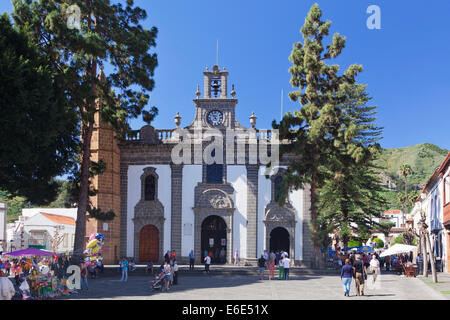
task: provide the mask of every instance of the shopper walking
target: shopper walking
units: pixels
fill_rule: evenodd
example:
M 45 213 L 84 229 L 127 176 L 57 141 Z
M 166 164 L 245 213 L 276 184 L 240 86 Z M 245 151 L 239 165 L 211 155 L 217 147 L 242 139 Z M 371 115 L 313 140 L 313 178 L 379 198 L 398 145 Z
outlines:
M 283 256 L 280 256 L 279 265 L 279 280 L 284 280 L 284 265 L 283 260 L 284 260 Z
M 420 255 L 419 253 L 416 259 L 416 262 L 418 270 L 418 273 L 419 275 L 423 273 L 423 256 L 421 252 Z
M 357 296 L 364 295 L 364 291 L 365 275 L 367 274 L 367 270 L 363 263 L 360 259 L 360 255 L 356 255 L 354 265 L 353 263 L 355 282 L 356 288 L 356 292 Z
M 275 265 L 279 266 L 277 265 L 279 265 L 280 258 L 281 260 L 281 255 L 279 251 L 277 250 L 275 253 Z
M 173 284 L 176 285 L 178 284 L 178 265 L 175 259 L 173 267 Z
M 370 262 L 370 270 L 372 274 L 372 281 L 373 285 L 375 283 L 380 272 L 380 263 L 378 259 L 377 259 L 375 255 L 372 255 L 372 259 Z
M 208 254 L 204 259 L 205 265 L 205 271 L 206 273 L 210 273 L 210 270 L 209 270 L 211 262 L 211 258 Z
M 129 263 L 127 259 L 125 258 L 124 257 L 121 263 L 121 267 L 122 275 L 121 282 L 125 281 L 126 282 L 127 282 L 128 274 L 128 267 Z
M 264 273 L 265 269 L 266 261 L 264 258 L 264 254 L 261 254 L 261 256 L 258 260 L 259 276 L 260 280 L 263 280 L 264 278 Z
M 354 276 L 354 270 L 351 264 L 349 259 L 346 259 L 345 262 L 344 266 L 342 266 L 341 273 L 341 280 L 343 284 L 344 290 L 344 296 L 350 296 L 350 288 L 352 279 Z
M 234 254 L 234 265 L 237 266 L 235 265 L 239 266 L 239 252 L 237 248 Z
M 83 289 L 83 285 L 84 285 L 86 292 L 88 289 L 88 271 L 85 263 L 81 263 L 80 265 L 81 287 L 82 291 Z
M 12 298 L 15 294 L 15 289 L 13 284 L 11 281 L 3 271 L 0 271 L 0 300 L 11 300 Z
M 194 252 L 192 249 L 191 252 L 189 254 L 189 259 L 190 263 L 189 264 L 189 270 L 194 270 L 195 258 Z
M 171 282 L 171 275 L 172 269 L 167 260 L 166 262 L 165 260 L 163 268 L 164 276 L 165 287 L 165 291 L 167 291 L 169 290 L 169 286 Z
M 225 250 L 222 246 L 222 249 L 220 251 L 220 263 L 226 263 L 226 256 L 225 258 L 226 254 Z
M 273 257 L 269 257 L 270 260 L 267 265 L 269 270 L 269 280 L 272 280 L 274 277 L 275 258 Z
M 283 259 L 284 271 L 284 278 L 285 280 L 289 280 L 289 273 L 291 260 L 289 259 L 287 253 Z

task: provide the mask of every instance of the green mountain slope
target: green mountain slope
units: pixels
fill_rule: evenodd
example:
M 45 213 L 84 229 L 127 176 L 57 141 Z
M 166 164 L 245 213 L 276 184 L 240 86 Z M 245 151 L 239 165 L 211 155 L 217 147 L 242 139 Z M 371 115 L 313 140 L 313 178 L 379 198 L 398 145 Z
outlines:
M 398 176 L 398 168 L 403 164 L 409 164 L 413 171 L 412 175 L 408 177 L 408 192 L 416 197 L 432 175 L 436 169 L 442 162 L 448 153 L 448 150 L 442 149 L 435 145 L 427 143 L 407 147 L 383 149 L 382 153 L 376 163 L 381 169 L 380 176 L 387 187 L 387 181 L 391 182 L 391 190 L 386 190 L 384 193 L 388 203 L 385 209 L 402 209 L 403 205 L 399 200 L 399 192 L 404 193 L 404 179 Z
M 397 188 L 404 184 L 398 175 L 398 169 L 403 164 L 409 164 L 413 171 L 412 175 L 408 179 L 408 185 L 418 188 L 422 188 L 437 168 L 442 162 L 448 153 L 448 150 L 442 149 L 435 145 L 427 143 L 407 147 L 399 148 L 384 149 L 379 159 L 378 159 L 377 164 L 383 168 L 384 173 L 392 179 L 397 184 Z

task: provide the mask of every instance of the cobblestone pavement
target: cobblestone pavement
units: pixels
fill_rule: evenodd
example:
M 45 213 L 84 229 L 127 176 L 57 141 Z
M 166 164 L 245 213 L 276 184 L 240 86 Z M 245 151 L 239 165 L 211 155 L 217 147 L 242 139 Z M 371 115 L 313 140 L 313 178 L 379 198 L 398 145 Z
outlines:
M 333 275 L 313 275 L 295 276 L 287 281 L 277 280 L 267 281 L 269 280 L 260 281 L 257 275 L 253 276 L 238 275 L 234 276 L 214 275 L 190 275 L 185 277 L 181 274 L 178 285 L 174 286 L 167 292 L 152 292 L 149 283 L 151 276 L 137 275 L 128 278 L 128 282 L 120 282 L 120 276 L 94 279 L 89 279 L 89 290 L 58 299 L 115 299 L 128 300 L 132 299 L 157 300 L 165 299 L 182 300 L 279 300 L 283 299 L 294 300 L 418 300 L 445 300 L 447 297 L 418 278 L 407 278 L 390 274 L 382 275 L 375 285 L 365 289 L 365 296 L 355 296 L 355 285 L 352 281 L 351 297 L 344 297 L 340 277 Z M 372 279 L 369 275 L 368 284 Z

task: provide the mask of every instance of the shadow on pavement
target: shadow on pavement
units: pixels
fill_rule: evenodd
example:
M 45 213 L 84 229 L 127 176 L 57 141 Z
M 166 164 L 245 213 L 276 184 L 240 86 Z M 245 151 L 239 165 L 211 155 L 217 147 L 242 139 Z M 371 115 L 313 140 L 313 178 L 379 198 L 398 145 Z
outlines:
M 153 291 L 149 283 L 154 278 L 150 276 L 137 276 L 129 277 L 127 282 L 120 282 L 120 276 L 114 277 L 107 277 L 88 280 L 89 284 L 89 291 L 78 291 L 79 293 L 64 297 L 61 297 L 56 300 L 81 299 L 109 299 L 113 298 L 134 299 L 156 295 L 166 295 L 170 300 L 170 292 L 179 292 L 201 289 L 214 289 L 236 287 L 254 284 L 260 282 L 258 275 L 244 276 L 243 275 L 231 276 L 207 274 L 196 276 L 179 277 L 179 284 L 172 286 L 168 293 L 157 291 Z M 306 281 L 321 278 L 323 276 L 291 276 L 289 280 L 271 280 L 274 284 L 289 281 Z M 264 282 L 269 282 L 267 275 Z M 214 290 L 207 294 L 214 294 Z

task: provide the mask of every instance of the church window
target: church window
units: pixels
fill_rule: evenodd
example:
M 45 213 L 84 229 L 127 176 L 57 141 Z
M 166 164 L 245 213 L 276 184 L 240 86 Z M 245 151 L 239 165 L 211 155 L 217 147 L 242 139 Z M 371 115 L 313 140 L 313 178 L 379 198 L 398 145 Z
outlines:
M 273 191 L 274 197 L 274 199 L 272 200 L 276 201 L 277 196 L 281 186 L 283 179 L 281 175 L 278 175 L 274 180 L 273 184 L 273 188 L 274 192 Z
M 215 164 L 207 165 L 207 183 L 210 183 L 219 184 L 223 183 L 223 165 L 214 163 Z
M 212 163 L 214 164 L 207 165 L 206 168 L 206 181 L 207 183 L 218 184 L 222 184 L 223 182 L 223 164 L 222 164 Z M 215 149 L 214 149 L 211 154 L 212 157 L 216 156 L 215 155 Z
M 155 176 L 151 175 L 148 175 L 145 179 L 145 191 L 144 193 L 146 202 L 147 201 L 154 201 L 156 197 L 156 181 Z

